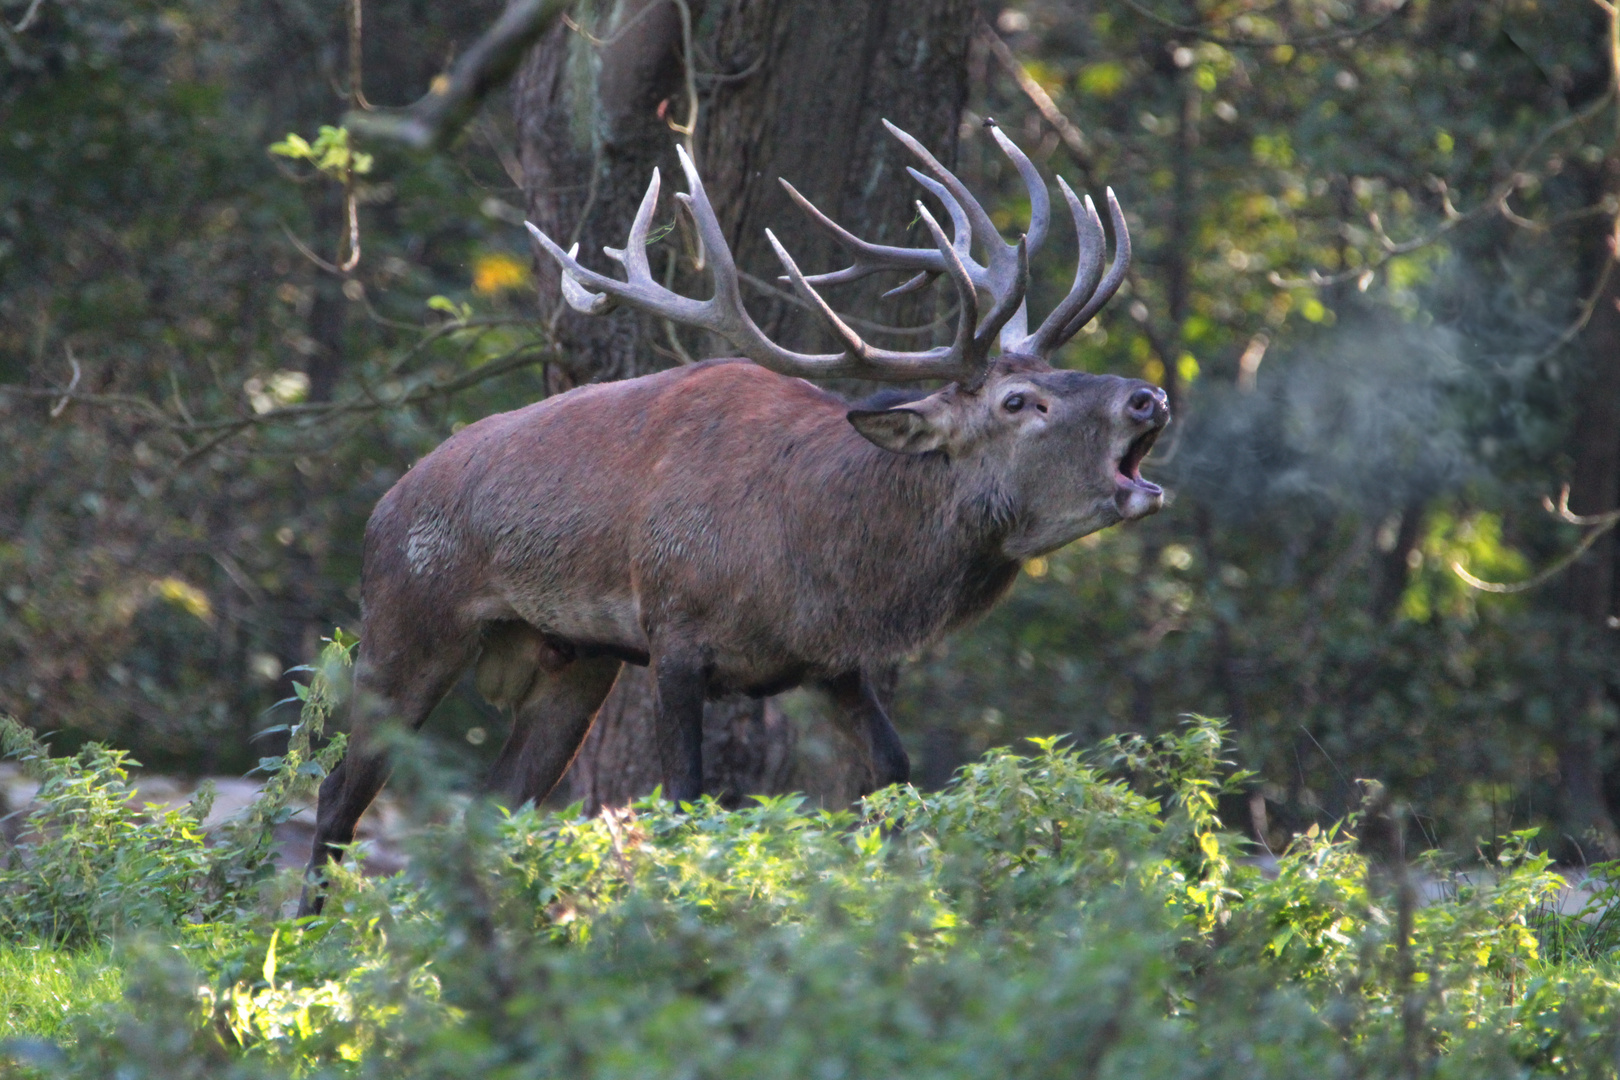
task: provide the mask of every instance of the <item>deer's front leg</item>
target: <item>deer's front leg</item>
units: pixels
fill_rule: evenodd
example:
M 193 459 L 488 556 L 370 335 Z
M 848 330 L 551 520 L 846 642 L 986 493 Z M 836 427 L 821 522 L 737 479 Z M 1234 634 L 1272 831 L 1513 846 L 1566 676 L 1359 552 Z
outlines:
M 655 724 L 665 797 L 675 802 L 696 800 L 702 793 L 702 725 L 708 678 L 706 667 L 698 649 L 671 648 L 659 652 L 652 662 L 657 693 Z

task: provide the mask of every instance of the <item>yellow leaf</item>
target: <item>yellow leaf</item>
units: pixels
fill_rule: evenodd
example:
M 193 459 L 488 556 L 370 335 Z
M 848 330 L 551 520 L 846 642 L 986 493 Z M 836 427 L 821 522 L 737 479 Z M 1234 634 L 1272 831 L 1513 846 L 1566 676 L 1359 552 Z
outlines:
M 275 988 L 275 980 L 277 964 L 276 947 L 279 935 L 279 927 L 273 930 L 263 967 L 263 976 L 273 991 Z
M 516 258 L 506 253 L 490 253 L 479 256 L 474 263 L 473 287 L 476 292 L 486 295 L 523 287 L 528 281 L 528 267 Z

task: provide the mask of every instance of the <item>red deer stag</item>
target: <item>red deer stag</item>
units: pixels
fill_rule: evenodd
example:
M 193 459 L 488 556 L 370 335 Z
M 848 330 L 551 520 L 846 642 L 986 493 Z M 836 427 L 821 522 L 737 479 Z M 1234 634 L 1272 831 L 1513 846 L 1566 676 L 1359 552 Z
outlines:
M 690 190 L 676 196 L 697 228 L 713 271 L 714 297 L 700 301 L 664 289 L 650 272 L 646 245 L 661 186 L 656 169 L 622 250 L 607 249 L 629 280 L 593 273 L 530 224 L 535 241 L 561 265 L 567 302 L 592 315 L 622 305 L 720 335 L 747 358 L 709 361 L 615 383 L 591 385 L 465 427 L 414 466 L 378 503 L 364 536 L 362 628 L 349 754 L 322 784 L 304 911 L 320 909 L 319 874 L 384 783 L 388 765 L 366 736 L 387 718 L 418 726 L 463 671 L 476 661 L 480 692 L 514 711 L 514 725 L 488 783 L 514 804 L 545 797 L 565 772 L 625 661 L 654 669 L 658 752 L 667 797 L 690 801 L 701 789 L 701 720 L 705 699 L 731 693 L 772 694 L 812 680 L 828 689 L 847 732 L 864 745 L 877 786 L 907 780 L 910 764 L 868 676 L 984 612 L 1008 590 L 1022 562 L 1107 526 L 1157 512 L 1164 496 L 1138 469 L 1169 416 L 1164 392 L 1140 380 L 1053 369 L 1046 359 L 1090 320 L 1121 284 L 1131 255 L 1125 220 L 1108 192 L 1116 255 L 1104 273 L 1105 231 L 1092 203 L 1058 181 L 1078 231 L 1079 265 L 1071 291 L 1032 333 L 1025 324 L 1028 257 L 1047 235 L 1051 207 L 1040 173 L 999 129 L 991 132 L 1027 183 L 1032 211 L 1027 236 L 1007 244 L 970 191 L 914 138 L 888 125 L 924 168 L 908 171 L 949 212 L 951 235 L 917 202 L 934 246 L 914 249 L 865 243 L 826 217 L 783 180 L 788 195 L 854 256 L 849 268 L 807 278 L 767 230 L 789 281 L 839 338 L 841 352 L 811 356 L 771 343 L 744 309 L 733 257 L 691 159 L 679 152 Z M 887 270 L 914 274 L 896 293 L 949 277 L 960 309 L 952 344 L 923 351 L 891 351 L 864 342 L 816 290 Z M 803 379 L 834 376 L 882 380 L 950 380 L 942 390 L 884 407 L 855 407 Z

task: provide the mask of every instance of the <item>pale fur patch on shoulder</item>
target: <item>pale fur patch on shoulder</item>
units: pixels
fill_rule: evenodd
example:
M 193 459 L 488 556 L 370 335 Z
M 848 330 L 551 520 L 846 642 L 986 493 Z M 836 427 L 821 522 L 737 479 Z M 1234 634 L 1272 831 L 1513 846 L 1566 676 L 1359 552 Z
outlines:
M 412 525 L 407 535 L 405 550 L 407 562 L 414 576 L 424 576 L 447 569 L 456 549 L 456 539 L 451 522 L 437 509 L 427 512 Z

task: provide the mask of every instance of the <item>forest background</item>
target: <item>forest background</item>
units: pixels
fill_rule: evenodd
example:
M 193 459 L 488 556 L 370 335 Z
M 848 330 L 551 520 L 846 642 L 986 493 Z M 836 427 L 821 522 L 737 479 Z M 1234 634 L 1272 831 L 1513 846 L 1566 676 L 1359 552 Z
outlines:
M 276 703 L 334 625 L 356 628 L 361 529 L 373 503 L 411 462 L 465 422 L 594 379 L 724 352 L 624 317 L 601 337 L 556 315 L 555 277 L 535 266 L 521 220 L 572 219 L 560 232 L 615 244 L 629 221 L 620 204 L 679 138 L 692 143 L 774 326 L 815 333 L 771 288 L 758 226 L 801 229 L 760 160 L 817 196 L 814 169 L 836 162 L 834 213 L 861 232 L 907 227 L 910 191 L 895 177 L 875 195 L 846 174 L 884 159 L 878 116 L 904 117 L 994 208 L 1009 235 L 1027 223 L 1027 201 L 982 130 L 991 115 L 1046 169 L 1095 194 L 1112 185 L 1127 211 L 1138 256 L 1125 292 L 1060 357 L 1067 366 L 1153 378 L 1170 390 L 1178 420 L 1147 470 L 1174 494 L 1164 513 L 1031 563 L 1007 604 L 900 671 L 894 708 L 922 784 L 936 785 L 984 749 L 1032 735 L 1167 731 L 1184 711 L 1228 717 L 1255 785 L 1222 810 L 1270 842 L 1354 807 L 1359 777 L 1377 777 L 1412 806 L 1422 840 L 1460 850 L 1525 825 L 1569 860 L 1620 855 L 1620 698 L 1612 514 L 1620 489 L 1620 274 L 1612 273 L 1620 208 L 1620 31 L 1608 0 L 969 3 L 911 0 L 877 28 L 839 5 L 673 2 L 579 5 L 438 149 L 412 150 L 363 121 L 452 85 L 456 63 L 503 12 L 500 4 L 356 3 L 6 0 L 0 76 L 0 708 L 69 746 L 102 738 L 157 768 L 238 772 L 275 749 Z M 740 785 L 845 798 L 854 782 L 812 695 L 714 716 L 715 737 L 745 758 Z M 465 684 L 428 727 L 470 760 L 494 753 L 502 722 Z M 788 79 L 846 92 L 836 64 L 922 74 L 862 86 L 857 116 L 819 116 Z M 563 798 L 613 798 L 600 773 L 632 774 L 634 741 L 605 746 L 601 732 Z M 927 324 L 943 311 L 834 298 L 870 321 Z M 1064 292 L 1069 262 L 1050 255 L 1036 267 L 1036 310 Z M 1532 590 L 1498 595 L 1467 583 L 1528 580 L 1580 556 Z M 679 227 L 658 253 L 684 274 Z M 798 128 L 751 129 L 747 118 L 796 116 Z M 633 735 L 637 703 L 628 691 L 616 714 Z M 789 240 L 818 271 L 835 256 Z M 354 144 L 334 129 L 356 113 Z

